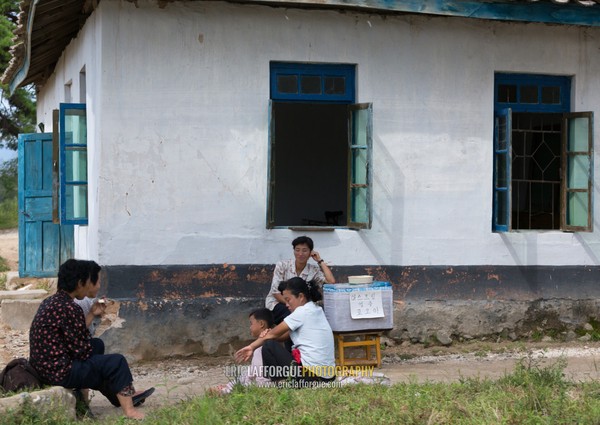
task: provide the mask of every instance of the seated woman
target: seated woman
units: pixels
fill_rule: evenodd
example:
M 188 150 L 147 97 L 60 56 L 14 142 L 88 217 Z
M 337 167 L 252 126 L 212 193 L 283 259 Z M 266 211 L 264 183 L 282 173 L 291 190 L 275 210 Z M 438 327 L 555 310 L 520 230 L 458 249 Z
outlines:
M 132 374 L 126 360 L 122 354 L 103 355 L 104 345 L 98 338 L 91 338 L 82 309 L 72 301 L 76 299 L 81 299 L 91 292 L 91 288 L 97 284 L 100 267 L 95 262 L 71 259 L 60 265 L 58 276 L 57 292 L 42 302 L 33 320 L 30 330 L 30 362 L 45 383 L 75 389 L 93 389 L 101 391 L 114 405 L 120 405 L 126 417 L 143 420 L 144 414 L 135 408 L 133 404 L 140 404 L 154 389 L 138 393 L 134 390 Z
M 235 359 L 239 362 L 246 361 L 252 357 L 254 350 L 262 346 L 263 363 L 265 375 L 273 380 L 292 378 L 299 382 L 314 381 L 331 381 L 335 379 L 334 339 L 332 330 L 325 316 L 323 309 L 314 303 L 322 299 L 322 294 L 316 282 L 307 282 L 301 278 L 295 277 L 280 283 L 279 289 L 291 313 L 283 321 L 264 336 L 257 339 L 249 345 L 236 352 Z M 286 350 L 277 340 L 286 339 L 288 332 L 293 344 L 292 354 Z M 299 371 L 295 368 L 290 366 L 294 363 L 301 367 Z M 274 375 L 269 371 L 278 371 Z
M 294 277 L 299 277 L 306 281 L 315 281 L 321 285 L 324 283 L 335 283 L 335 279 L 329 267 L 320 256 L 318 252 L 314 250 L 314 244 L 311 238 L 304 235 L 293 240 L 292 243 L 294 254 L 294 259 L 277 262 L 274 272 L 271 289 L 266 298 L 265 307 L 273 312 L 274 320 L 275 324 L 279 324 L 290 312 L 281 293 L 278 289 L 279 284 Z M 317 265 L 307 263 L 310 258 L 317 262 Z

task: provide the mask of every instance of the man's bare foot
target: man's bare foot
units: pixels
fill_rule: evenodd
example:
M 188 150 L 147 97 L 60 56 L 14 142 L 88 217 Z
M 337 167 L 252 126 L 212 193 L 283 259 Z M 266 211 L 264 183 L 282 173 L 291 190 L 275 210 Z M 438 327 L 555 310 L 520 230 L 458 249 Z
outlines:
M 124 396 L 120 394 L 116 394 L 120 402 L 121 407 L 126 418 L 137 419 L 139 420 L 144 419 L 145 415 L 133 406 L 133 401 L 131 396 Z
M 206 390 L 207 394 L 215 396 L 222 395 L 224 394 L 224 391 L 227 386 L 228 385 L 223 384 L 221 385 L 219 385 L 211 387 Z
M 125 412 L 125 417 L 129 418 L 130 419 L 142 420 L 145 418 L 145 414 L 140 411 L 136 409 L 133 409 L 133 410 L 129 412 Z

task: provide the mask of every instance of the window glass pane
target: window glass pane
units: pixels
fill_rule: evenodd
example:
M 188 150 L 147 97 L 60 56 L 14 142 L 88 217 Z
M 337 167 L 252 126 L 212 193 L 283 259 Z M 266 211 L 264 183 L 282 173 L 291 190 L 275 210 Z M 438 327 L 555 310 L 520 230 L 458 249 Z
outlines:
M 345 92 L 345 77 L 325 77 L 325 94 L 332 94 L 343 95 Z
M 500 84 L 498 87 L 498 102 L 507 103 L 513 103 L 517 101 L 517 89 L 516 85 L 506 85 Z
M 76 147 L 78 148 L 66 148 L 65 153 L 65 182 L 72 182 L 87 181 L 87 148 Z
M 301 92 L 305 94 L 321 94 L 321 76 L 301 76 Z
M 508 225 L 507 214 L 507 206 L 508 204 L 507 199 L 508 191 L 497 191 L 496 194 L 497 199 L 496 200 L 497 211 L 496 224 L 502 226 Z
M 87 185 L 66 185 L 65 192 L 66 190 L 66 218 L 70 220 L 75 219 L 83 219 L 87 218 Z
M 367 184 L 367 148 L 352 148 L 352 182 L 356 184 Z
M 545 104 L 560 104 L 560 87 L 542 87 L 542 103 Z
M 520 88 L 521 94 L 520 103 L 537 104 L 538 102 L 538 87 L 536 86 L 523 86 Z
M 294 94 L 298 92 L 297 75 L 277 75 L 277 90 L 281 93 L 287 93 Z
M 354 105 L 350 109 L 351 116 L 350 133 L 350 145 L 351 153 L 348 192 L 349 206 L 349 220 L 352 225 L 362 228 L 370 227 L 371 223 L 371 210 L 370 212 L 371 193 L 370 189 L 371 179 L 370 169 L 371 155 L 370 150 L 372 145 L 371 134 L 371 126 L 372 108 L 371 104 L 365 104 L 363 105 Z
M 586 117 L 570 118 L 569 121 L 569 137 L 567 149 L 568 152 L 588 152 L 589 136 L 589 118 Z
M 352 215 L 351 220 L 356 223 L 369 223 L 368 204 L 368 192 L 366 187 L 354 187 L 351 192 L 352 196 L 351 203 L 352 201 L 352 209 L 351 207 Z
M 367 130 L 368 110 L 357 110 L 353 112 L 353 117 L 352 142 L 353 146 L 358 146 L 367 147 Z
M 588 227 L 588 192 L 572 192 L 567 194 L 567 201 L 568 205 L 567 212 L 567 225 L 572 226 Z
M 567 185 L 569 189 L 587 189 L 589 181 L 590 159 L 588 155 L 568 155 L 568 183 Z
M 65 144 L 87 144 L 86 114 L 85 109 L 65 109 L 64 115 L 65 125 Z

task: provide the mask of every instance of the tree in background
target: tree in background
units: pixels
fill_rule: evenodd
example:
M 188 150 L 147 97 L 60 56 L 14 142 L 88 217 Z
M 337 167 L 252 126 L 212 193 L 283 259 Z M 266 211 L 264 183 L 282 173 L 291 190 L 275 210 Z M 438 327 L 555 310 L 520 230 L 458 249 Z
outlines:
M 4 162 L 0 165 L 0 203 L 4 202 L 5 200 L 16 199 L 17 195 L 18 187 L 17 173 L 18 167 L 17 158 L 13 158 Z
M 7 85 L 0 84 L 0 149 L 5 148 L 13 150 L 17 149 L 19 133 L 31 133 L 35 131 L 36 114 L 34 90 L 32 86 L 17 89 L 14 93 L 10 93 Z M 18 226 L 18 209 L 17 194 L 18 188 L 17 159 L 15 158 L 0 164 L 0 229 L 14 228 Z M 3 74 L 7 67 L 11 58 L 10 49 L 13 43 L 13 32 L 18 22 L 19 0 L 0 0 L 0 74 Z
M 19 133 L 30 133 L 35 132 L 35 122 L 36 120 L 34 90 L 32 86 L 16 89 L 12 96 L 9 92 L 7 85 L 2 84 L 0 87 L 1 92 L 0 115 L 0 148 L 17 149 L 17 139 Z M 10 52 L 9 50 L 13 43 L 13 30 L 16 26 L 17 22 L 19 7 L 19 0 L 0 0 L 0 9 L 1 13 L 0 20 L 0 74 L 2 74 L 9 64 L 10 58 Z

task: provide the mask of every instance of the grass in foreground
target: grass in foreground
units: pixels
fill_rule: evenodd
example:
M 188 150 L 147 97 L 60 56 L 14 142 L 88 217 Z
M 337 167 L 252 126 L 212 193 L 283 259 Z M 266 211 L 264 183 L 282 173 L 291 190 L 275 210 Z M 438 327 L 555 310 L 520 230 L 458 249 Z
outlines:
M 0 272 L 5 272 L 10 270 L 10 268 L 8 265 L 8 263 L 5 258 L 4 258 L 0 256 Z
M 470 378 L 454 383 L 402 383 L 390 387 L 362 385 L 331 389 L 310 390 L 241 388 L 228 396 L 208 396 L 192 399 L 174 406 L 147 412 L 147 419 L 142 423 L 153 424 L 350 424 L 533 424 L 587 424 L 600 423 L 600 383 L 594 382 L 573 384 L 565 380 L 563 373 L 566 364 L 563 359 L 549 366 L 541 366 L 539 362 L 525 357 L 511 373 L 496 381 Z M 29 413 L 4 424 L 65 424 L 69 421 L 48 415 L 42 417 Z M 100 422 L 101 424 L 130 423 L 122 419 Z

